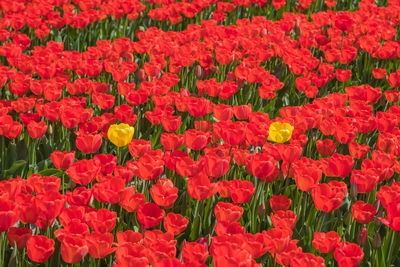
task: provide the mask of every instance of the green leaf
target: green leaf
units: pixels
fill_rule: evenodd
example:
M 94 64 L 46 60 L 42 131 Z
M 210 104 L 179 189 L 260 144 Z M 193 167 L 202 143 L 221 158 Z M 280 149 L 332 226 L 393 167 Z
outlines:
M 5 170 L 4 175 L 5 176 L 11 176 L 19 174 L 19 172 L 24 168 L 22 167 L 26 166 L 26 163 L 28 163 L 24 160 L 19 160 L 15 162 L 14 163 L 9 169 Z
M 51 169 L 47 169 L 39 172 L 38 174 L 42 175 L 43 176 L 61 176 L 62 174 L 62 170 L 57 169 L 53 168 L 49 168 Z

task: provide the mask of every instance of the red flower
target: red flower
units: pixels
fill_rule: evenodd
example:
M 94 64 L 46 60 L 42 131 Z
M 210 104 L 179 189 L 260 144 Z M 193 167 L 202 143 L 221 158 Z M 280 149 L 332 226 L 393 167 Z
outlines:
M 331 231 L 327 233 L 317 232 L 314 233 L 314 238 L 312 242 L 312 245 L 322 253 L 332 253 L 335 249 L 341 240 L 341 238 L 338 233 L 334 231 Z
M 290 266 L 297 267 L 309 266 L 318 267 L 325 267 L 325 262 L 324 258 L 320 257 L 321 256 L 316 256 L 310 253 L 298 253 L 292 260 L 290 264 Z
M 45 121 L 38 122 L 38 123 L 32 120 L 33 121 L 30 121 L 27 127 L 29 134 L 31 138 L 39 138 L 43 137 L 46 132 L 47 128 Z
M 282 253 L 280 252 L 286 251 L 285 250 L 289 244 L 292 235 L 292 231 L 288 228 L 284 228 L 278 227 L 280 228 L 273 228 L 267 231 L 263 231 L 262 234 L 263 234 L 266 246 L 269 248 L 269 251 L 272 255 Z
M 168 179 L 162 178 L 158 180 L 156 184 L 154 184 L 150 190 L 151 195 L 154 201 L 157 205 L 166 208 L 164 209 L 169 209 L 171 208 L 178 197 L 178 188 L 174 186 L 172 181 Z
M 347 177 L 350 173 L 353 167 L 354 163 L 354 161 L 352 157 L 348 155 L 344 155 L 336 153 L 329 157 L 331 158 L 321 160 L 323 169 L 324 172 L 326 176 L 333 177 L 339 177 L 343 178 Z
M 168 132 L 174 132 L 178 130 L 181 125 L 181 116 L 164 116 L 161 121 L 163 128 Z
M 233 146 L 238 145 L 244 142 L 246 137 L 246 133 L 247 123 L 239 121 L 237 122 L 228 121 L 224 122 L 219 122 L 218 124 L 214 124 L 215 128 L 215 125 L 219 125 L 220 129 L 220 135 L 223 140 L 229 145 Z
M 379 177 L 373 169 L 367 169 L 365 170 L 353 170 L 352 173 L 350 181 L 351 184 L 355 183 L 357 186 L 357 192 L 360 193 L 368 193 L 372 191 L 375 186 L 379 181 Z
M 347 81 L 352 75 L 352 71 L 350 70 L 348 70 L 336 69 L 336 73 L 335 73 L 338 80 L 338 81 L 343 82 Z
M 99 183 L 94 184 L 93 188 L 92 189 L 93 195 L 99 202 L 104 203 L 116 204 L 116 203 L 120 202 L 121 194 L 122 192 L 125 188 L 125 181 L 123 178 L 109 175 L 111 176 L 105 176 L 101 182 Z
M 124 104 L 120 105 L 122 106 L 116 106 L 114 109 L 115 115 L 118 120 L 122 123 L 125 123 L 131 125 L 129 126 L 133 126 L 136 123 L 137 117 L 138 116 L 133 113 L 133 109 L 131 106 Z M 120 83 L 118 83 L 118 88 L 120 87 Z
M 143 66 L 146 74 L 151 77 L 155 77 L 156 76 L 160 73 L 161 69 L 161 65 L 153 61 L 149 62 L 145 62 Z
M 146 228 L 151 228 L 156 226 L 160 224 L 164 217 L 165 213 L 165 211 L 163 210 L 157 205 L 153 203 L 146 203 L 139 207 L 137 214 L 137 218 L 140 223 Z
M 136 244 L 134 243 L 141 244 L 142 242 L 143 236 L 141 233 L 132 231 L 133 230 L 128 230 L 124 232 L 121 231 L 117 232 L 117 240 L 119 245 L 126 243 L 131 243 Z
M 251 114 L 252 110 L 252 108 L 251 104 L 246 105 L 234 106 L 233 107 L 233 112 L 235 116 L 238 120 L 244 120 L 248 119 L 250 114 Z
M 277 177 L 277 175 L 275 175 L 279 170 L 276 166 L 276 162 L 274 158 L 268 153 L 256 153 L 258 154 L 251 155 L 247 157 L 246 162 L 246 168 L 250 173 L 266 183 L 274 181 Z
M 223 104 L 218 104 L 214 106 L 213 111 L 214 117 L 219 121 L 226 121 L 231 120 L 231 119 L 233 115 L 233 108 L 230 106 Z
M 211 183 L 209 178 L 205 175 L 204 174 L 200 174 L 189 179 L 187 183 L 188 183 L 188 194 L 192 197 L 200 201 L 208 198 L 212 196 L 217 192 L 218 188 L 218 187 L 217 183 Z
M 200 173 L 204 173 L 202 172 L 203 166 L 203 162 L 201 161 L 196 161 L 192 160 L 189 156 L 183 156 L 182 158 L 177 161 L 176 162 L 176 167 L 175 165 L 176 172 L 180 175 L 184 177 L 192 177 L 199 174 Z
M 18 249 L 23 249 L 26 247 L 26 243 L 28 239 L 32 236 L 32 230 L 28 228 L 22 227 L 11 227 L 7 233 L 7 238 L 11 247 L 17 246 Z
M 68 204 L 72 206 L 88 206 L 90 203 L 92 199 L 92 190 L 84 187 L 78 187 L 73 190 L 75 191 L 68 191 L 66 192 L 67 200 Z
M 71 151 L 54 151 L 54 152 L 50 154 L 51 159 L 55 167 L 58 169 L 66 170 L 67 169 L 72 165 L 75 159 L 75 151 L 69 152 Z
M 66 197 L 57 191 L 52 191 L 50 192 L 37 194 L 35 198 L 35 204 L 38 215 L 37 221 L 34 223 L 41 229 L 46 229 L 47 226 L 52 224 L 56 218 L 61 212 L 64 208 L 66 203 Z
M 284 211 L 289 209 L 291 204 L 291 199 L 290 199 L 283 195 L 275 195 L 277 196 L 272 196 L 270 200 L 270 205 L 273 212 L 276 212 L 280 210 L 284 210 Z
M 184 139 L 184 135 L 181 134 L 177 135 L 173 133 L 162 133 L 161 136 L 160 141 L 163 146 L 164 146 L 164 150 L 166 150 L 173 151 L 178 149 L 183 145 Z
M 211 141 L 211 136 L 209 133 L 205 133 L 201 131 L 198 131 L 194 129 L 190 129 L 185 131 L 184 136 L 184 141 L 187 147 L 194 150 L 201 150 L 205 148 Z
M 89 160 L 85 159 L 78 161 L 74 163 L 67 169 L 66 173 L 75 183 L 83 185 L 87 185 L 87 184 L 91 183 L 98 174 L 99 170 L 99 167 L 94 159 Z
M 26 243 L 27 252 L 29 259 L 36 262 L 43 263 L 51 256 L 55 249 L 55 241 L 52 239 L 47 238 L 46 236 L 40 235 L 34 235 L 36 236 L 31 236 Z
M 144 204 L 145 202 L 145 195 L 141 193 L 135 193 L 135 188 L 133 187 L 127 187 L 122 191 L 121 195 L 121 199 L 119 205 L 126 210 L 130 212 L 137 212 L 140 206 Z
M 189 220 L 185 218 L 180 214 L 170 213 L 168 213 L 166 217 L 164 219 L 164 227 L 166 231 L 171 233 L 175 235 L 173 236 L 176 236 L 183 232 L 186 228 L 189 222 Z
M 376 208 L 370 204 L 366 203 L 365 203 L 362 200 L 355 202 L 352 207 L 351 210 L 353 216 L 356 221 L 362 224 L 366 224 L 370 222 L 374 219 L 376 212 Z
M 361 145 L 356 142 L 350 142 L 352 143 L 348 144 L 349 148 L 349 152 L 352 157 L 358 159 L 364 158 L 367 154 L 370 149 L 370 147 L 369 146 L 365 144 L 361 144 Z
M 204 163 L 204 169 L 208 176 L 215 178 L 218 178 L 225 175 L 228 171 L 229 170 L 230 158 L 229 156 L 226 157 L 222 155 L 215 151 L 211 151 L 213 152 L 208 153 L 203 157 L 201 159 Z
M 100 209 L 100 210 L 88 212 L 85 216 L 85 219 L 87 223 L 94 231 L 102 233 L 108 232 L 112 231 L 115 226 L 116 222 L 117 216 L 116 212 L 113 212 L 107 209 Z
M 88 244 L 89 253 L 92 258 L 103 258 L 112 253 L 117 249 L 112 247 L 112 246 L 114 238 L 113 234 L 109 233 L 104 233 L 92 232 L 92 233 L 86 236 L 87 246 Z
M 15 208 L 16 206 L 14 202 L 9 200 L 7 194 L 6 194 L 1 197 L 0 198 L 0 232 L 4 232 L 17 222 L 18 220 L 17 213 L 16 215 Z
M 63 237 L 61 244 L 61 255 L 63 260 L 67 263 L 76 264 L 80 262 L 86 255 L 88 252 L 88 247 L 85 239 L 81 237 L 67 235 Z
M 398 201 L 395 201 L 387 205 L 387 219 L 379 217 L 380 220 L 387 226 L 394 231 L 400 231 L 400 205 Z
M 387 71 L 386 73 L 386 69 L 378 68 L 374 68 L 372 71 L 372 73 L 375 79 L 383 79 L 386 75 Z
M 255 191 L 255 188 L 253 184 L 249 181 L 245 181 L 238 179 L 236 179 L 229 182 L 229 193 L 233 201 L 237 203 L 245 203 L 249 201 Z
M 133 158 L 139 158 L 151 150 L 151 141 L 149 141 L 141 139 L 132 139 L 128 146 L 129 150 L 130 153 Z
M 182 258 L 184 263 L 187 264 L 194 264 L 192 265 L 199 264 L 204 264 L 206 261 L 209 253 L 208 252 L 207 248 L 203 245 L 196 242 L 185 242 L 182 249 Z
M 225 202 L 218 202 L 215 207 L 214 211 L 216 218 L 217 221 L 225 221 L 230 223 L 231 222 L 238 221 L 241 217 L 244 211 L 244 209 L 238 205 L 233 203 Z
M 280 227 L 284 228 L 286 227 L 292 229 L 293 229 L 296 223 L 297 216 L 293 211 L 289 210 L 283 211 L 284 210 L 280 210 L 275 213 L 271 213 L 271 220 L 274 227 Z
M 93 157 L 93 158 L 98 166 L 100 166 L 100 173 L 104 176 L 112 174 L 116 167 L 117 163 L 117 157 L 111 154 L 98 154 Z M 101 181 L 103 180 L 101 179 L 96 179 Z
M 285 249 L 280 253 L 276 254 L 275 259 L 277 263 L 285 266 L 289 266 L 293 258 L 298 254 L 302 252 L 302 248 L 301 247 L 297 247 L 297 244 L 298 240 L 290 240 L 289 243 Z
M 81 151 L 86 154 L 89 154 L 97 152 L 102 144 L 102 136 L 99 134 L 89 134 L 79 133 L 79 134 L 76 139 L 76 147 Z
M 144 155 L 137 161 L 138 171 L 138 175 L 141 179 L 146 180 L 154 180 L 156 179 L 163 173 L 164 169 L 164 159 L 163 161 L 162 156 L 159 152 L 160 150 L 156 151 L 154 151 L 148 152 Z
M 319 184 L 314 187 L 311 192 L 312 197 L 316 208 L 327 213 L 329 213 L 334 210 L 340 207 L 345 196 L 345 194 L 340 190 L 333 186 L 331 182 L 327 184 Z
M 353 243 L 347 242 L 342 242 L 341 244 L 340 242 L 334 252 L 334 257 L 340 267 L 355 267 L 359 265 L 365 255 L 359 246 Z
M 125 243 L 117 247 L 116 254 L 116 258 L 119 266 L 130 267 L 143 266 L 149 266 L 148 254 L 148 250 L 142 245 L 138 244 Z
M 299 168 L 296 167 L 294 170 L 294 176 L 297 187 L 302 191 L 309 191 L 316 186 L 321 178 L 322 174 L 322 171 L 315 167 L 311 166 L 303 166 Z

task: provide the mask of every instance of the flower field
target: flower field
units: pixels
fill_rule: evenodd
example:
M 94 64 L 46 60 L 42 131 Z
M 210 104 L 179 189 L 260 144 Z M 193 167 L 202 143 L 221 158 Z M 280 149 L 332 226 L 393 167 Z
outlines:
M 281 266 L 400 267 L 400 0 L 377 1 L 327 0 L 232 0 L 228 1 L 202 0 L 185 1 L 163 0 L 0 0 L 0 266 L 77 266 L 230 267 Z

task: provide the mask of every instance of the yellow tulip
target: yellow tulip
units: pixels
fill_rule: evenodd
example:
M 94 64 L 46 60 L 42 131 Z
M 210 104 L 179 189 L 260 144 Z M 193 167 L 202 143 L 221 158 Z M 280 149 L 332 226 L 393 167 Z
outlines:
M 108 131 L 107 135 L 109 139 L 112 143 L 118 147 L 122 147 L 128 145 L 131 141 L 133 137 L 134 132 L 134 128 L 131 126 L 127 124 L 121 123 L 122 124 L 117 124 L 111 125 Z
M 294 127 L 288 123 L 274 122 L 270 125 L 269 129 L 269 133 L 268 140 L 271 141 L 278 143 L 284 143 L 290 140 L 294 129 Z

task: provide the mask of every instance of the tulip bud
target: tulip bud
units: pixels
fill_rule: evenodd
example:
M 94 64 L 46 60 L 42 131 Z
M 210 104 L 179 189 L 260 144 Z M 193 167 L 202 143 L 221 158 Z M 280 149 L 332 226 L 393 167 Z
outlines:
M 208 250 L 208 246 L 210 235 L 207 235 L 207 236 L 203 238 L 199 238 L 199 239 L 194 242 L 196 242 L 202 245 Z
M 355 198 L 354 199 L 357 197 L 358 193 L 357 185 L 354 181 L 352 185 L 351 184 L 350 194 L 351 198 Z
M 227 75 L 226 80 L 233 81 L 235 80 L 235 76 L 234 72 L 228 72 Z
M 258 208 L 257 213 L 259 217 L 263 217 L 264 216 L 266 211 L 265 204 L 263 201 L 260 206 Z
M 195 74 L 198 79 L 200 79 L 204 77 L 204 69 L 199 65 L 197 65 L 195 70 Z
M 361 246 L 365 246 L 367 244 L 368 240 L 368 233 L 366 228 L 361 228 L 357 238 L 357 243 Z
M 373 244 L 372 244 L 375 249 L 379 248 L 380 246 L 381 248 L 382 240 L 381 242 L 381 237 L 378 231 L 375 234 L 373 241 Z
M 112 94 L 112 85 L 110 84 L 107 89 L 106 92 L 108 94 Z
M 49 135 L 52 135 L 54 131 L 53 130 L 52 124 L 49 124 L 48 127 L 48 131 Z
M 138 78 L 141 82 L 142 81 L 146 79 L 146 75 L 144 69 L 140 69 L 138 74 Z

